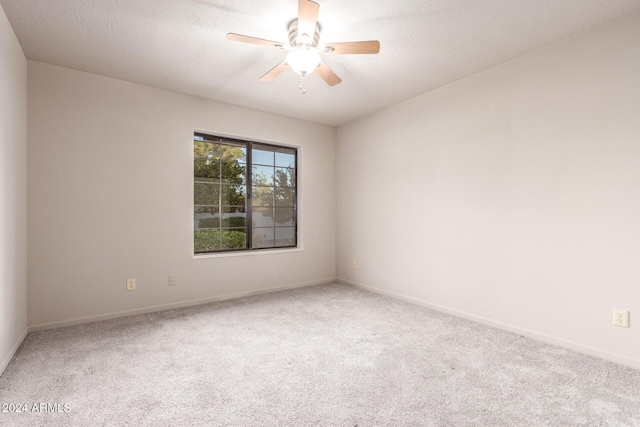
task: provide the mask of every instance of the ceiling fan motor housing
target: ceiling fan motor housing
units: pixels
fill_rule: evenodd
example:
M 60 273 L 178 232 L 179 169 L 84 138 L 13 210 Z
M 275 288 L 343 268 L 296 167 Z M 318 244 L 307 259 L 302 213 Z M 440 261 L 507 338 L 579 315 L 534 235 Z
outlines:
M 290 45 L 295 48 L 300 45 L 307 45 L 313 47 L 314 49 L 317 48 L 319 41 L 320 29 L 320 25 L 316 23 L 314 34 L 303 38 L 303 35 L 298 36 L 298 19 L 294 19 L 289 25 L 288 30 L 289 30 L 288 37 Z

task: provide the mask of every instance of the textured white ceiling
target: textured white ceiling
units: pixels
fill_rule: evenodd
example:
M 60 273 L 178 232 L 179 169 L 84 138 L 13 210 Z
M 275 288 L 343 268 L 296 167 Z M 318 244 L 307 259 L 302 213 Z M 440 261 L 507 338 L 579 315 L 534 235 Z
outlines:
M 307 95 L 298 91 L 298 76 L 288 69 L 271 83 L 260 82 L 257 78 L 284 59 L 285 51 L 225 40 L 225 33 L 232 32 L 278 41 L 287 42 L 287 24 L 297 16 L 297 0 L 0 0 L 28 58 L 35 60 L 283 115 L 336 126 L 587 30 L 640 9 L 640 0 L 318 0 L 320 6 L 321 42 L 352 41 L 377 39 L 382 43 L 379 55 L 347 55 L 326 57 L 325 61 L 344 81 L 330 88 L 315 74 L 306 78 Z

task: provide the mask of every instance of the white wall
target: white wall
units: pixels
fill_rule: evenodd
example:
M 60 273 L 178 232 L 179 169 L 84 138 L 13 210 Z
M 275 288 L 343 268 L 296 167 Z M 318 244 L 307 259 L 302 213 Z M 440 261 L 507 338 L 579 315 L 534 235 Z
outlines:
M 0 7 L 0 375 L 4 370 L 27 333 L 27 141 L 27 60 L 1 6 Z
M 272 288 L 335 280 L 335 129 L 68 69 L 29 61 L 29 324 L 35 329 L 103 317 L 128 310 L 139 311 L 151 307 L 260 291 Z M 193 129 L 300 146 L 300 202 L 304 251 L 202 259 L 193 259 Z M 137 278 L 137 291 L 125 292 L 125 282 L 128 277 Z M 178 286 L 168 287 L 169 274 L 176 275 Z
M 609 359 L 640 367 L 640 312 L 640 17 L 636 16 L 533 53 L 384 110 L 338 129 L 338 197 L 337 269 L 339 280 L 358 284 Z M 632 317 L 630 330 L 612 326 L 612 307 L 630 309 Z M 358 260 L 358 270 L 350 268 L 353 259 Z

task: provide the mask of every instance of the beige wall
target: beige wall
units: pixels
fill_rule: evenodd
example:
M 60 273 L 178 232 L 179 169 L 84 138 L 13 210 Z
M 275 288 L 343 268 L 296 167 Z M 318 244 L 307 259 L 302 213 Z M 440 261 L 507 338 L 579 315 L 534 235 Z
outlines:
M 187 302 L 261 291 L 274 288 L 335 280 L 335 129 L 68 69 L 29 61 L 29 324 L 35 329 Z M 300 146 L 300 203 L 304 251 L 200 259 L 193 259 L 193 192 L 192 145 L 193 130 L 198 130 Z M 125 292 L 126 278 L 137 278 L 137 291 Z M 168 275 L 176 275 L 178 286 L 168 287 Z
M 366 286 L 481 321 L 640 368 L 640 323 L 632 321 L 640 316 L 640 56 L 640 17 L 635 16 L 520 58 L 387 109 L 338 129 L 338 192 L 337 275 L 341 280 Z M 612 327 L 612 308 L 627 308 L 632 312 L 631 329 Z M 353 259 L 358 261 L 357 271 L 350 266 Z
M 0 7 L 0 374 L 3 372 L 27 332 L 27 138 L 27 60 L 1 6 Z

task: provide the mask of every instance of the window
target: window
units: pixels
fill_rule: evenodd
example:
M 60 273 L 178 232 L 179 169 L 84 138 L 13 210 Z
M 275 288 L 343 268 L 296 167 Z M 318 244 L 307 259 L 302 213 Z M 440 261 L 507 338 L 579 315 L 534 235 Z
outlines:
M 215 252 L 297 247 L 297 150 L 293 148 L 195 133 L 194 138 L 194 253 L 199 254 Z

